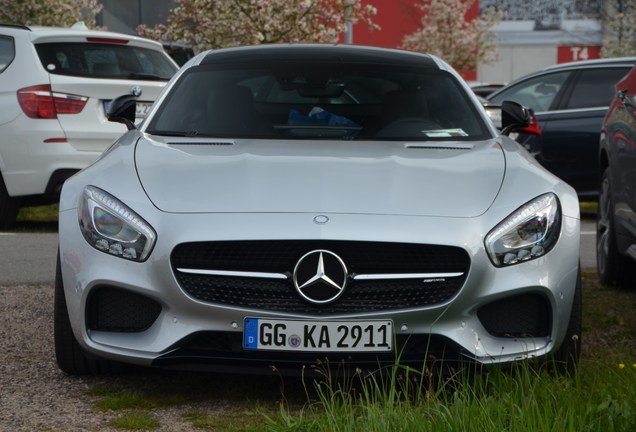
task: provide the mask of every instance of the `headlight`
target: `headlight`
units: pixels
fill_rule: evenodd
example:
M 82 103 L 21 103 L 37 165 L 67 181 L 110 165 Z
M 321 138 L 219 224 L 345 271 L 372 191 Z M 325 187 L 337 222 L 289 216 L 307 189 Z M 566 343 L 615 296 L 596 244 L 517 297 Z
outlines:
M 494 228 L 485 238 L 485 246 L 489 256 L 494 265 L 498 267 L 517 264 L 543 256 L 553 248 L 558 239 L 561 226 L 561 211 L 558 199 L 553 193 L 547 193 L 527 203 L 518 209 Z
M 84 191 L 79 206 L 79 223 L 81 232 L 89 244 L 102 252 L 130 260 L 142 262 L 147 259 L 155 243 L 156 234 L 152 227 L 138 215 L 118 200 L 106 192 L 93 186 L 87 186 Z

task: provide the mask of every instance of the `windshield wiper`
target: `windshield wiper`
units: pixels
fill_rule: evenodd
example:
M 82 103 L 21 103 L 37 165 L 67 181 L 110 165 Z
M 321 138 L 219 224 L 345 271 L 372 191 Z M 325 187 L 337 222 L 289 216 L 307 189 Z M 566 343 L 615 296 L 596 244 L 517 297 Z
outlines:
M 153 135 L 163 136 L 182 137 L 189 137 L 196 136 L 198 132 L 194 131 L 172 131 L 154 130 L 150 130 L 146 133 Z

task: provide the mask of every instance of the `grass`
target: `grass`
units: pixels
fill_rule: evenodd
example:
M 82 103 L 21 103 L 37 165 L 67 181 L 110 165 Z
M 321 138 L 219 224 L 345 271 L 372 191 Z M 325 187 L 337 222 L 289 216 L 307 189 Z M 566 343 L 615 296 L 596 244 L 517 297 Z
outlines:
M 344 386 L 336 385 L 327 377 L 314 385 L 318 396 L 317 400 L 298 409 L 284 409 L 274 417 L 268 417 L 268 431 L 275 431 L 474 431 L 492 430 L 503 431 L 636 431 L 636 314 L 632 313 L 636 305 L 636 292 L 599 286 L 595 273 L 584 273 L 584 313 L 583 350 L 578 372 L 574 377 L 556 375 L 547 371 L 537 371 L 525 364 L 508 370 L 494 369 L 482 374 L 471 374 L 466 371 L 459 372 L 450 379 L 434 382 L 432 386 L 406 386 L 398 380 L 394 370 L 388 373 L 389 386 L 375 380 L 357 380 L 358 393 L 353 393 Z M 410 378 L 418 378 L 422 375 L 415 371 Z
M 572 431 L 631 432 L 636 430 L 636 313 L 636 292 L 600 286 L 594 272 L 585 272 L 583 277 L 584 325 L 582 340 L 583 347 L 578 373 L 573 377 L 556 375 L 547 371 L 538 371 L 525 365 L 504 370 L 494 369 L 481 374 L 458 371 L 449 378 L 431 380 L 429 375 L 410 370 L 407 376 L 396 373 L 399 369 L 387 370 L 384 376 L 363 377 L 357 373 L 347 379 L 333 379 L 325 369 L 320 379 L 285 379 L 278 377 L 256 377 L 233 375 L 150 372 L 120 377 L 105 386 L 103 380 L 88 393 L 95 398 L 95 409 L 118 414 L 111 426 L 124 430 L 150 430 L 171 425 L 152 426 L 157 411 L 168 409 L 177 411 L 185 429 L 207 431 L 317 431 L 370 431 L 530 431 Z M 149 424 L 140 427 L 145 416 Z
M 580 372 L 574 379 L 545 372 L 537 372 L 526 366 L 507 371 L 495 369 L 489 373 L 472 377 L 461 372 L 451 380 L 438 383 L 432 388 L 416 389 L 414 393 L 406 394 L 392 377 L 388 386 L 379 385 L 377 381 L 362 381 L 358 397 L 325 382 L 317 384 L 319 396 L 318 401 L 299 410 L 284 410 L 277 417 L 269 418 L 267 430 L 272 431 L 413 431 L 601 431 L 634 431 L 636 427 L 636 368 L 628 367 L 621 369 L 616 364 L 583 364 Z
M 597 216 L 596 215 L 598 206 L 598 202 L 594 201 L 583 201 L 581 202 L 580 203 L 580 211 L 582 216 L 593 217 Z
M 161 423 L 155 418 L 144 412 L 133 412 L 122 415 L 111 421 L 111 426 L 122 430 L 145 431 L 156 429 L 160 427 Z
M 205 431 L 216 431 L 235 432 L 251 430 L 258 431 L 263 422 L 262 412 L 252 410 L 247 410 L 240 406 L 223 410 L 223 412 L 215 415 L 210 415 L 199 412 L 189 412 L 183 415 L 184 419 L 189 422 L 194 429 Z
M 57 232 L 58 226 L 58 218 L 59 204 L 50 204 L 52 205 L 29 207 L 25 207 L 21 208 L 18 214 L 15 227 L 12 231 L 17 232 Z
M 130 409 L 150 409 L 174 406 L 188 403 L 190 399 L 178 393 L 166 393 L 154 391 L 151 389 L 145 389 L 140 391 L 136 391 L 114 387 L 103 387 L 99 386 L 90 389 L 86 394 L 99 397 L 95 405 L 97 409 L 104 411 L 112 410 L 114 411 Z
M 18 222 L 28 222 L 37 223 L 52 222 L 57 223 L 58 219 L 59 204 L 50 204 L 52 205 L 29 207 L 24 207 L 20 209 L 17 219 Z

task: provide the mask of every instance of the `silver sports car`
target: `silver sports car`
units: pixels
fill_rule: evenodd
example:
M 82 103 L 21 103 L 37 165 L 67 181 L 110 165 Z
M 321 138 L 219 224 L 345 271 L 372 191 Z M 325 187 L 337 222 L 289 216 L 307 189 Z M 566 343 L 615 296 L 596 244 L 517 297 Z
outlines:
M 216 50 L 200 54 L 187 63 L 168 84 L 141 125 L 134 126 L 134 96 L 123 96 L 110 103 L 109 120 L 126 123 L 130 129 L 97 162 L 65 182 L 60 203 L 58 268 L 55 289 L 55 346 L 59 368 L 70 374 L 96 373 L 123 363 L 161 367 L 268 372 L 270 366 L 293 373 L 319 361 L 371 370 L 397 362 L 418 366 L 430 361 L 487 365 L 534 359 L 572 368 L 577 361 L 581 326 L 581 305 L 579 261 L 579 208 L 575 190 L 540 167 L 520 146 L 504 135 L 527 124 L 529 112 L 515 103 L 503 103 L 503 135 L 496 130 L 468 86 L 450 66 L 434 56 L 368 47 L 313 45 L 277 45 Z

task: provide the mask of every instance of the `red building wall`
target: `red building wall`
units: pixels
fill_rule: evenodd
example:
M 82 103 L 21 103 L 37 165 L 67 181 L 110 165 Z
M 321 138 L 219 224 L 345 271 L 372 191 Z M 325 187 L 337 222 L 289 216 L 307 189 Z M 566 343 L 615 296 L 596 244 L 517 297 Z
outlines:
M 403 37 L 414 32 L 419 28 L 421 20 L 422 12 L 416 5 L 423 0 L 363 0 L 362 4 L 369 4 L 373 6 L 377 9 L 377 13 L 372 20 L 382 28 L 380 30 L 372 31 L 364 24 L 358 24 L 353 27 L 353 43 L 359 45 L 367 45 L 391 48 L 398 48 L 401 44 Z M 467 20 L 471 20 L 479 16 L 479 1 L 475 0 L 466 17 Z M 476 79 L 476 72 L 472 71 L 464 75 L 464 79 L 471 80 Z

